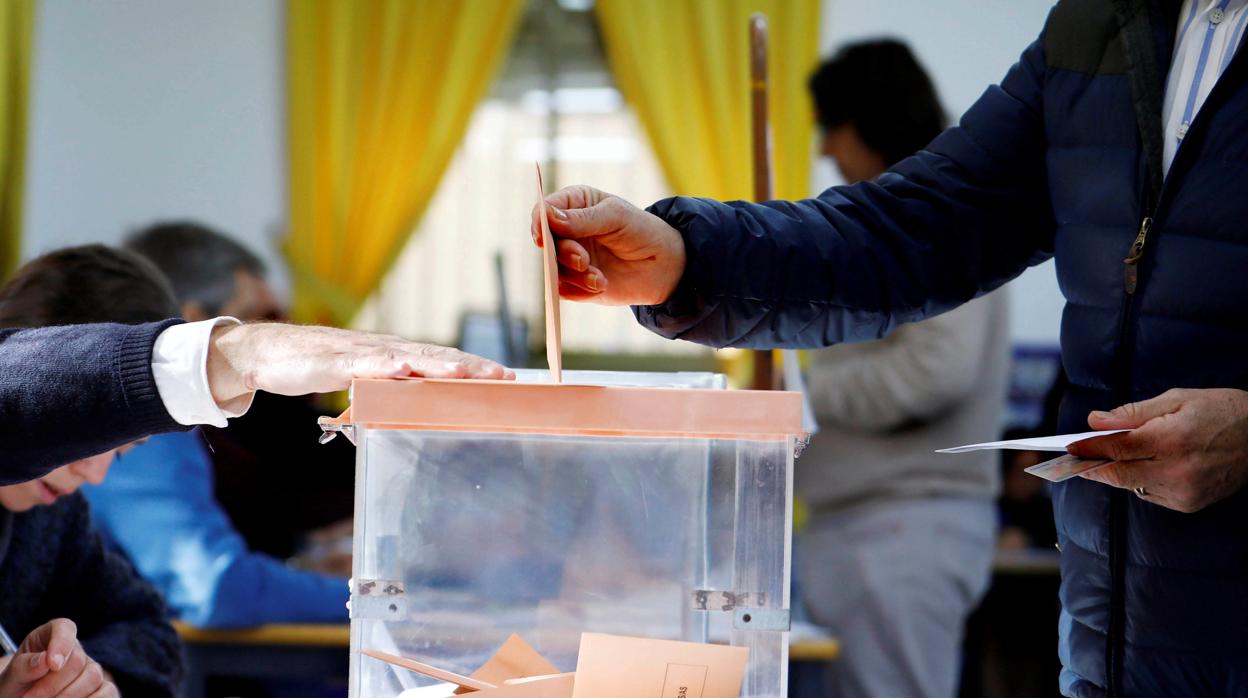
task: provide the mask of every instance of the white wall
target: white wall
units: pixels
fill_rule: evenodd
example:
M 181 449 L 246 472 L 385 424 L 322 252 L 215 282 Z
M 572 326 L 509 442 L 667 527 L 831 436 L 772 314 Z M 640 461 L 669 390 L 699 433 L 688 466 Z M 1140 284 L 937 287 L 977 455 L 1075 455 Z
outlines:
M 1053 0 L 960 0 L 956 2 L 925 0 L 892 0 L 886 3 L 867 0 L 825 0 L 821 31 L 821 54 L 826 55 L 847 41 L 888 35 L 906 40 L 933 77 L 946 110 L 955 119 L 975 101 L 988 85 L 999 81 L 1029 43 L 1038 37 Z M 1010 285 L 1012 296 L 1012 334 L 1017 342 L 1057 344 L 1062 304 L 1051 261 L 1024 273 Z M 841 182 L 830 165 L 825 162 L 816 165 L 815 183 L 819 189 Z
M 282 46 L 282 4 L 275 0 L 41 0 L 36 19 L 36 53 L 26 199 L 24 255 L 28 258 L 58 246 L 96 241 L 114 242 L 131 230 L 160 218 L 189 217 L 204 221 L 244 240 L 268 260 L 280 287 L 286 283 L 275 245 L 284 221 L 284 160 Z

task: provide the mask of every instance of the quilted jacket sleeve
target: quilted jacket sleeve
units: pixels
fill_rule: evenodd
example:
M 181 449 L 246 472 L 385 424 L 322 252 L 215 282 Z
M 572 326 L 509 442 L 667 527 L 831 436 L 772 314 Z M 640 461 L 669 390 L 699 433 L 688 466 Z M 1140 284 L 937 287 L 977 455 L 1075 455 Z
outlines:
M 813 199 L 756 204 L 680 197 L 659 201 L 649 209 L 683 233 L 689 259 L 680 286 L 666 304 L 633 308 L 639 321 L 660 335 L 721 347 L 814 347 L 879 338 L 899 324 L 938 314 L 998 287 L 1052 254 L 1054 222 L 1047 189 L 1042 94 L 1046 70 L 1042 40 L 1030 45 L 1000 84 L 990 87 L 955 126 L 937 137 L 926 149 L 902 161 L 875 181 L 830 189 Z

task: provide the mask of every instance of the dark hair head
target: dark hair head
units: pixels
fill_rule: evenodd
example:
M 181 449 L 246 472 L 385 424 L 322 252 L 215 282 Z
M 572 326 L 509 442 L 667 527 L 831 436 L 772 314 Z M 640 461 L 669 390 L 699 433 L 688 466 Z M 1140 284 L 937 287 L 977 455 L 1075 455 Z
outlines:
M 150 262 L 130 252 L 94 244 L 61 249 L 44 255 L 22 266 L 0 291 L 0 327 L 39 327 L 106 322 L 128 324 L 151 322 L 178 316 L 179 312 L 170 284 Z
M 867 146 L 880 155 L 889 166 L 920 150 L 945 128 L 946 118 L 930 78 L 904 43 L 890 38 L 847 44 L 831 58 L 820 65 L 809 79 L 808 86 L 815 103 L 819 125 L 826 130 L 849 124 L 855 128 Z
M 224 234 L 200 224 L 187 221 L 157 223 L 134 233 L 124 242 L 125 248 L 149 259 L 171 280 L 179 304 L 195 303 L 208 316 L 216 315 L 235 294 L 235 273 L 241 270 L 263 278 L 267 272 L 264 263 L 254 254 Z

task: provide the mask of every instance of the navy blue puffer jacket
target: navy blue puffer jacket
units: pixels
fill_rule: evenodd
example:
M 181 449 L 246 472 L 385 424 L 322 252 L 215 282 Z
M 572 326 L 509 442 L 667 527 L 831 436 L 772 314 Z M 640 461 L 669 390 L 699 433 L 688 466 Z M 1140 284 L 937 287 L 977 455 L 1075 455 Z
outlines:
M 811 200 L 757 204 L 686 198 L 667 199 L 650 208 L 684 234 L 689 261 L 681 285 L 666 305 L 635 308 L 640 321 L 662 335 L 719 346 L 814 347 L 879 337 L 897 325 L 941 312 L 1004 284 L 1031 265 L 1055 255 L 1060 286 L 1067 302 L 1061 328 L 1063 361 L 1071 383 L 1061 417 L 1064 431 L 1084 431 L 1088 412 L 1155 396 L 1170 388 L 1248 387 L 1248 54 L 1241 48 L 1194 121 L 1164 181 L 1161 172 L 1161 99 L 1177 24 L 1178 0 L 1065 0 L 1054 7 L 1043 33 L 999 85 L 990 87 L 958 124 L 872 183 L 834 188 Z M 1094 482 L 1077 479 L 1057 486 L 1054 496 L 1062 558 L 1064 691 L 1075 696 L 1248 696 L 1248 493 L 1242 492 L 1194 514 L 1179 514 Z

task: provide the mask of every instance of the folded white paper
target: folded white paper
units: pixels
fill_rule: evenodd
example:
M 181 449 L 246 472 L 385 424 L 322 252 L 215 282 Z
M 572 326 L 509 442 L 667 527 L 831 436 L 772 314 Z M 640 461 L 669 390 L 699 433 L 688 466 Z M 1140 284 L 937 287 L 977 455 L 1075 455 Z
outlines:
M 1060 452 L 1065 452 L 1070 444 L 1092 438 L 1133 431 L 1130 429 L 1097 431 L 1042 437 L 981 443 L 937 450 L 938 453 L 961 453 L 984 450 L 1026 450 Z

